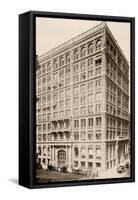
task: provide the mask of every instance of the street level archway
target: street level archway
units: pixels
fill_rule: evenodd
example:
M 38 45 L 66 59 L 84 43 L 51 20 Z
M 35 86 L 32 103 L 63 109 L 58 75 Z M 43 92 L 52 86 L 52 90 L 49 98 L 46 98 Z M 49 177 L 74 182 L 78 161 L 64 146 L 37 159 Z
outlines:
M 63 150 L 59 150 L 58 153 L 58 167 L 60 167 L 65 166 L 66 160 L 66 152 Z

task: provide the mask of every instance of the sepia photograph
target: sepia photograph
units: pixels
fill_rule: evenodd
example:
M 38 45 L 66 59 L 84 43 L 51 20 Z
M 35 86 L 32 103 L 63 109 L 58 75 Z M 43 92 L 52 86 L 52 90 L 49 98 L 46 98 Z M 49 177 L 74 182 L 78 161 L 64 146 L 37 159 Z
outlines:
M 72 19 L 41 17 L 37 16 L 35 21 L 36 33 L 36 102 L 36 150 L 35 154 L 36 158 L 36 164 L 35 166 L 37 183 L 48 183 L 72 181 L 107 179 L 117 179 L 131 177 L 131 129 L 130 125 L 131 115 L 131 86 L 130 88 L 131 78 L 130 72 L 131 66 L 131 23 L 127 22 Z

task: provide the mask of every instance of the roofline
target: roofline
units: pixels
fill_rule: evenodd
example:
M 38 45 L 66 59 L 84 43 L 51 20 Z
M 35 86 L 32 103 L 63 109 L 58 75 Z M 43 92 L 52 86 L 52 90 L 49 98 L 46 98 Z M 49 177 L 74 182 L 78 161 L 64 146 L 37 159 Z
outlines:
M 65 42 L 59 45 L 54 48 L 53 48 L 45 53 L 44 53 L 38 57 L 38 59 L 42 59 L 49 56 L 59 50 L 60 50 L 60 48 L 62 49 L 64 47 L 68 48 L 67 47 L 75 42 L 79 41 L 81 39 L 86 35 L 88 35 L 100 30 L 100 29 L 105 27 L 106 22 L 101 22 L 101 23 L 95 26 L 80 34 L 74 37 L 73 37 Z

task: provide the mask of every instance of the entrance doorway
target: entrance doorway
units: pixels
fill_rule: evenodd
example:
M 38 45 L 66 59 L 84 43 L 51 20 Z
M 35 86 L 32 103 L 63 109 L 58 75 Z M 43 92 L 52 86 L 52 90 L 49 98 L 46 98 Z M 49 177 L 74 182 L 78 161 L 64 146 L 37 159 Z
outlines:
M 66 152 L 63 150 L 59 150 L 58 153 L 58 167 L 61 167 L 65 165 L 66 161 Z

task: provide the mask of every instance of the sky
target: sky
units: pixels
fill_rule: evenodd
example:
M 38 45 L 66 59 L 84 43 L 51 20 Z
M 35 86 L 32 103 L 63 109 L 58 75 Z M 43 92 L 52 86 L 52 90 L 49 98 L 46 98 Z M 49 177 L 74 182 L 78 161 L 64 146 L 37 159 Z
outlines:
M 36 22 L 36 54 L 40 56 L 41 55 L 63 43 L 76 36 L 101 23 L 101 21 L 83 20 L 62 19 L 58 18 L 51 18 L 37 17 Z M 123 52 L 129 62 L 130 60 L 130 23 L 111 22 L 107 22 L 107 24 L 110 29 Z

